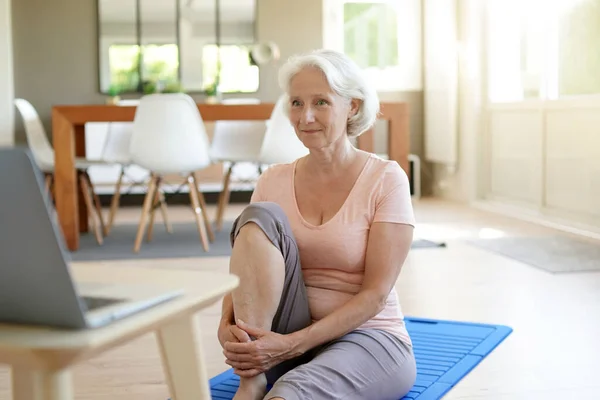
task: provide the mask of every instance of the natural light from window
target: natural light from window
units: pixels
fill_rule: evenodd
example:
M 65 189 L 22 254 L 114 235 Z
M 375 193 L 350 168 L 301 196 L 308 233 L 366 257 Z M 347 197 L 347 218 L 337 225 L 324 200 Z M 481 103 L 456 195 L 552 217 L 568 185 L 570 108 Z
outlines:
M 162 45 L 151 44 L 143 46 L 143 53 L 140 57 L 140 47 L 136 45 L 111 45 L 109 49 L 110 79 L 110 87 L 119 93 L 136 91 L 141 87 L 146 92 L 159 91 L 173 89 L 178 83 L 178 47 L 174 44 L 166 44 Z M 141 58 L 142 64 L 142 81 L 141 83 L 138 66 Z
M 219 88 L 223 93 L 234 92 L 252 93 L 257 91 L 259 86 L 259 71 L 258 66 L 251 64 L 251 60 L 248 48 L 244 46 L 232 45 L 220 45 L 220 52 L 221 66 Z M 205 87 L 214 83 L 217 76 L 218 68 L 218 47 L 215 45 L 204 45 L 202 52 L 203 83 Z
M 596 94 L 600 94 L 600 53 L 598 49 L 598 38 L 600 38 L 600 0 L 490 0 L 488 11 L 489 30 L 488 35 L 489 97 L 492 102 L 502 102 L 521 101 L 527 99 L 555 99 L 563 97 Z
M 109 47 L 110 86 L 113 91 L 120 93 L 135 92 L 140 90 L 145 93 L 178 91 L 185 90 L 180 87 L 178 71 L 179 65 L 178 45 L 172 44 L 151 44 L 143 46 L 143 53 L 140 58 L 140 46 L 127 44 L 114 44 Z M 224 93 L 239 92 L 246 93 L 257 92 L 259 85 L 259 68 L 251 63 L 248 46 L 220 45 L 221 64 L 219 84 L 219 90 Z M 205 90 L 216 82 L 218 69 L 218 47 L 212 44 L 202 46 L 202 63 L 198 67 L 202 72 L 202 86 Z M 138 66 L 141 58 L 142 64 L 142 83 L 140 79 Z
M 421 14 L 421 0 L 323 0 L 325 12 L 323 28 L 324 36 L 324 47 L 342 51 L 353 59 L 366 72 L 368 80 L 381 92 L 422 89 Z

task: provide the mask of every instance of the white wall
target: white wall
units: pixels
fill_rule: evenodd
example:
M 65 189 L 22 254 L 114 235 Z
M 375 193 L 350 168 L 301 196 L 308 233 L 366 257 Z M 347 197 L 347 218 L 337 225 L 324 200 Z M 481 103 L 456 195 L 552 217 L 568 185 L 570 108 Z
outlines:
M 14 142 L 14 108 L 13 104 L 14 92 L 13 67 L 12 37 L 11 20 L 11 0 L 0 0 L 0 146 L 11 146 Z
M 543 200 L 542 188 L 543 174 L 544 120 L 539 105 L 514 105 L 512 106 L 498 106 L 491 109 L 487 119 L 486 134 L 488 146 L 487 152 L 489 156 L 487 160 L 489 173 L 486 186 L 483 188 L 484 198 L 515 202 L 525 207 L 540 207 Z
M 258 4 L 256 20 L 257 37 L 259 41 L 264 42 L 272 41 L 278 44 L 281 54 L 280 61 L 265 65 L 260 67 L 260 86 L 256 97 L 266 102 L 275 102 L 281 94 L 277 78 L 279 67 L 293 54 L 300 53 L 323 47 L 323 29 L 322 25 L 323 13 L 322 0 L 304 0 L 300 1 L 280 0 L 260 0 Z
M 546 101 L 533 101 L 496 105 L 490 107 L 485 135 L 489 144 L 488 153 L 488 184 L 484 189 L 483 199 L 496 208 L 502 207 L 506 211 L 531 217 L 567 228 L 587 231 L 594 234 L 600 234 L 600 136 L 597 131 L 600 124 L 600 100 L 596 98 L 581 98 L 577 99 Z

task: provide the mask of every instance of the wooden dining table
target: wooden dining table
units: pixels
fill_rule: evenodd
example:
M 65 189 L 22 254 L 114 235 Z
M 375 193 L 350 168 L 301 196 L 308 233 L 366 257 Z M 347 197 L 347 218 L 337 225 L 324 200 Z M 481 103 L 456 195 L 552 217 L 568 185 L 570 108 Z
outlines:
M 134 120 L 136 105 L 121 105 L 83 104 L 81 105 L 57 105 L 52 107 L 52 125 L 53 147 L 55 152 L 54 193 L 57 216 L 67 247 L 71 252 L 79 249 L 80 233 L 88 231 L 88 218 L 87 209 L 76 178 L 75 157 L 86 157 L 85 134 L 85 124 L 92 122 L 130 122 Z M 410 144 L 408 109 L 407 103 L 383 102 L 380 107 L 379 119 L 387 121 L 388 131 L 387 149 L 389 159 L 397 161 L 410 177 L 408 159 Z M 212 104 L 198 103 L 198 109 L 204 121 L 233 120 L 269 120 L 275 103 L 245 104 Z M 375 147 L 374 128 L 357 138 L 357 148 L 374 153 Z

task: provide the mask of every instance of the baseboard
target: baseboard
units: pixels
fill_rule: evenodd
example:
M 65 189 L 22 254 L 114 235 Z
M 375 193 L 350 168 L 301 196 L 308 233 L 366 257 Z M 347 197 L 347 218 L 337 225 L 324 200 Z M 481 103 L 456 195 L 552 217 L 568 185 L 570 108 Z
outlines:
M 132 193 L 130 194 L 125 194 L 120 197 L 120 205 L 124 207 L 142 207 L 145 195 L 144 193 Z M 168 205 L 186 205 L 190 204 L 190 198 L 188 192 L 176 193 L 172 193 L 168 192 L 164 194 Z M 249 203 L 252 194 L 252 190 L 241 190 L 239 191 L 232 191 L 230 194 L 230 203 Z M 217 204 L 220 192 L 203 192 L 207 204 Z M 112 200 L 112 194 L 104 194 L 100 193 L 98 196 L 103 207 L 109 207 Z
M 493 201 L 480 200 L 471 203 L 471 206 L 478 209 L 506 216 L 554 229 L 573 234 L 582 236 L 593 239 L 600 240 L 600 230 L 594 230 L 595 227 L 591 227 L 578 223 L 568 221 L 540 213 L 530 209 L 529 210 Z

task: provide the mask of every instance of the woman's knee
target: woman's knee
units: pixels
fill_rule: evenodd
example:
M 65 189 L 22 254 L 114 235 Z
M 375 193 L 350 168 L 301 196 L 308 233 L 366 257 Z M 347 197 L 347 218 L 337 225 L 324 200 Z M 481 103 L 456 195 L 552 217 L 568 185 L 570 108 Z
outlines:
M 230 234 L 231 245 L 233 246 L 238 236 L 243 230 L 251 232 L 253 235 L 259 233 L 259 229 L 267 237 L 277 248 L 280 241 L 280 237 L 283 233 L 287 233 L 289 223 L 284 211 L 277 203 L 269 202 L 258 202 L 247 205 L 234 222 Z
M 240 214 L 238 218 L 240 221 L 257 219 L 265 222 L 280 221 L 287 221 L 287 217 L 280 205 L 274 202 L 255 202 L 246 206 Z

